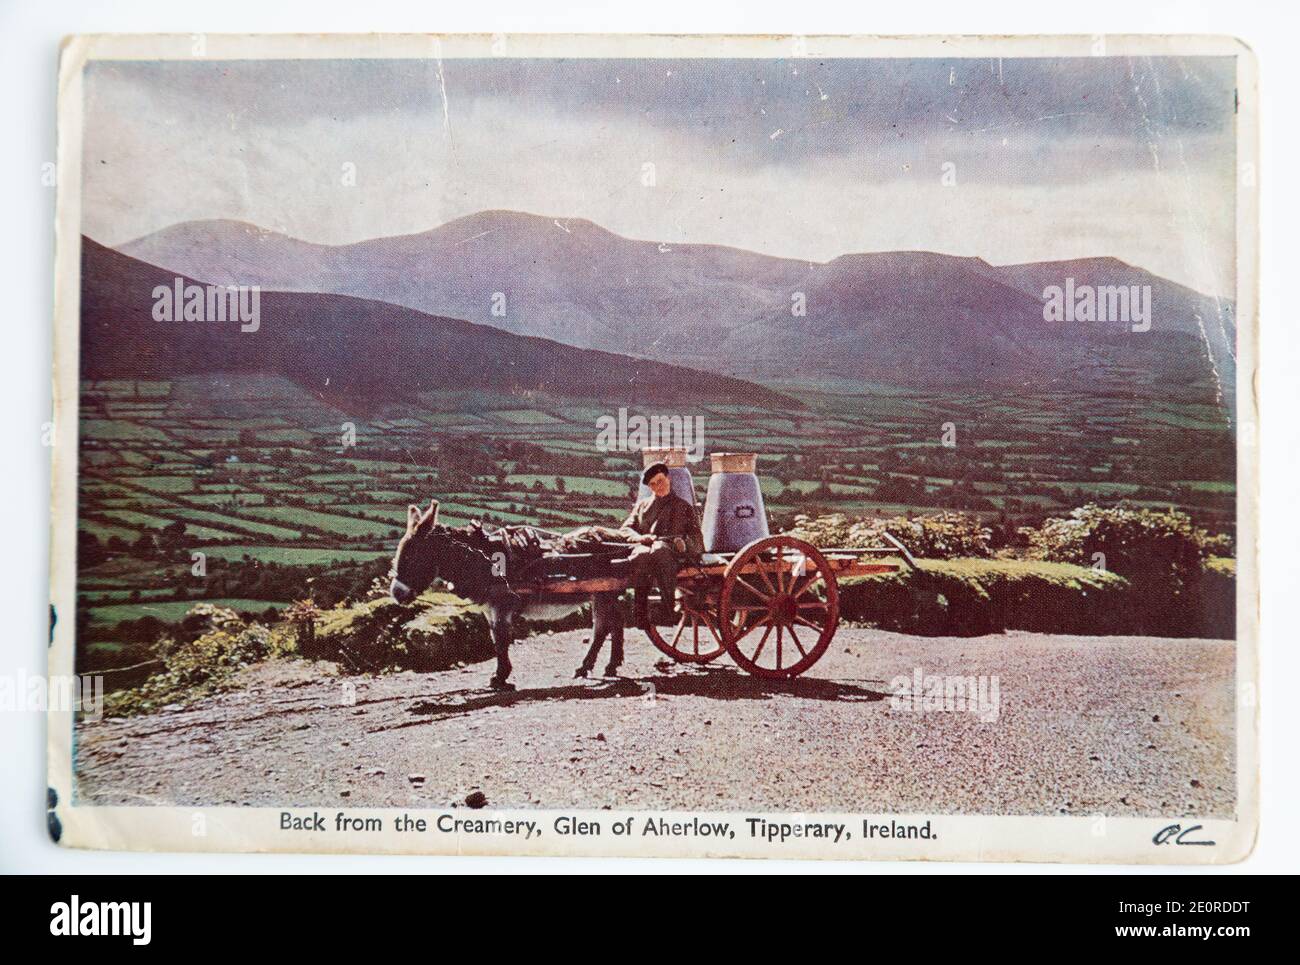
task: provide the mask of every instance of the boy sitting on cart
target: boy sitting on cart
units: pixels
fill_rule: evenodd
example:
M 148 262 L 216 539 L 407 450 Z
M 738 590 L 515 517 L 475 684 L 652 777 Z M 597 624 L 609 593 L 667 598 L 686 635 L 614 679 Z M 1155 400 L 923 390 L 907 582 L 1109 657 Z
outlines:
M 650 627 L 649 596 L 652 582 L 659 586 L 663 611 L 658 622 L 672 625 L 678 618 L 675 609 L 676 579 L 679 568 L 697 557 L 705 550 L 700 522 L 694 506 L 672 492 L 668 467 L 660 461 L 646 468 L 641 479 L 653 495 L 637 502 L 619 531 L 627 541 L 637 545 L 629 556 L 635 599 L 636 624 L 645 631 Z

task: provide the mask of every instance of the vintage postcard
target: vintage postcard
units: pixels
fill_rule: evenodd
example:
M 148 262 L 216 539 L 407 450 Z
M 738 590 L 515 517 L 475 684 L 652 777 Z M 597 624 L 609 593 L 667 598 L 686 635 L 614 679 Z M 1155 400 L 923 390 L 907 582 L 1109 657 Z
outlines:
M 1257 831 L 1256 73 L 1248 48 L 1222 37 L 193 36 L 70 37 L 60 65 L 52 586 L 49 731 L 49 826 L 70 847 L 145 850 L 1229 863 L 1249 854 Z

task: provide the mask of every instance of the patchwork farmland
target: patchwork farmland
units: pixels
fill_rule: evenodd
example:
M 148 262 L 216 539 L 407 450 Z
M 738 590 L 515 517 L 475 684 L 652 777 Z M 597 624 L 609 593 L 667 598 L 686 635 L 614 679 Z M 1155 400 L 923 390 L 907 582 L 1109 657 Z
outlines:
M 100 665 L 113 665 L 113 654 L 183 616 L 196 601 L 207 600 L 259 615 L 311 594 L 325 606 L 382 576 L 404 526 L 406 504 L 439 498 L 446 522 L 535 523 L 555 530 L 622 519 L 635 492 L 639 454 L 597 449 L 598 419 L 629 409 L 538 395 L 516 397 L 464 392 L 426 394 L 398 411 L 363 417 L 346 414 L 279 377 L 215 376 L 162 381 L 94 381 L 81 386 L 78 645 Z M 772 523 L 784 527 L 799 513 L 899 514 L 954 509 L 981 514 L 1003 542 L 1014 543 L 1016 529 L 1090 501 L 1184 508 L 1210 531 L 1231 532 L 1235 501 L 1233 438 L 1222 413 L 1214 406 L 1157 399 L 1091 398 L 1084 407 L 1069 393 L 1030 397 L 946 395 L 886 387 L 803 383 L 771 387 L 804 401 L 806 410 L 768 411 L 743 406 L 699 405 L 649 413 L 702 417 L 705 451 L 755 450 Z M 708 474 L 706 462 L 695 471 L 701 499 Z

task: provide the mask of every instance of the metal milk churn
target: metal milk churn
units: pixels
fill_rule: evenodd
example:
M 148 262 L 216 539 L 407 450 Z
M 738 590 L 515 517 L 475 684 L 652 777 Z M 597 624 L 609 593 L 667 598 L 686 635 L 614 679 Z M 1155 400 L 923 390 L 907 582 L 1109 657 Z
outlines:
M 699 507 L 695 493 L 693 479 L 687 466 L 687 448 L 642 448 L 643 470 L 656 463 L 661 462 L 668 466 L 672 492 L 693 506 Z M 650 498 L 654 495 L 643 482 L 639 487 L 638 500 Z
M 715 453 L 711 455 L 711 474 L 703 515 L 702 528 L 706 552 L 736 552 L 754 540 L 769 535 L 768 522 L 758 478 L 755 473 L 757 456 L 753 453 Z

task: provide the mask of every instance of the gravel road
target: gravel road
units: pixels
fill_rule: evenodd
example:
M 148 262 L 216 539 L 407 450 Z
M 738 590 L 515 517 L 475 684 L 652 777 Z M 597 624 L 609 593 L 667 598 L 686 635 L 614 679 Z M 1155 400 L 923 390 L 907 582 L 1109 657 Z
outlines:
M 78 727 L 79 802 L 105 804 L 445 807 L 479 791 L 491 806 L 879 812 L 1232 816 L 1235 807 L 1232 641 L 1121 637 L 1071 637 L 1016 633 L 976 638 L 925 638 L 845 627 L 816 668 L 797 681 L 769 683 L 739 674 L 725 657 L 704 669 L 664 663 L 639 632 L 630 631 L 622 679 L 570 679 L 584 649 L 582 632 L 535 636 L 514 646 L 516 694 L 486 691 L 490 663 L 442 673 L 340 678 L 328 664 L 278 660 L 244 671 L 239 688 L 193 705 L 132 719 L 91 721 Z M 919 712 L 891 707 L 892 681 L 921 667 L 924 675 L 997 676 L 997 718 L 965 711 Z

